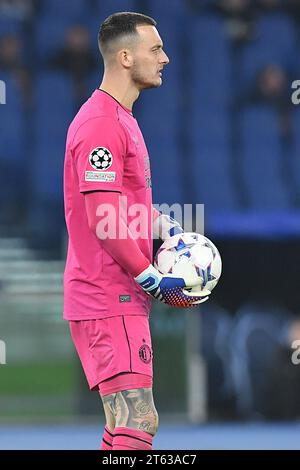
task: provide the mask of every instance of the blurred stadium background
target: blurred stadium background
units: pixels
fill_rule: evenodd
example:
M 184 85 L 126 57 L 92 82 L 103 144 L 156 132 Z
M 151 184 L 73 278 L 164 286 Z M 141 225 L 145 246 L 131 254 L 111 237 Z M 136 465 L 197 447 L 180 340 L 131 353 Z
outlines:
M 138 11 L 155 17 L 170 60 L 161 89 L 144 92 L 133 109 L 144 134 L 151 158 L 155 203 L 205 203 L 205 232 L 217 245 L 223 258 L 224 273 L 211 301 L 197 312 L 173 311 L 158 304 L 153 308 L 152 329 L 155 353 L 155 395 L 162 425 L 156 440 L 158 448 L 299 448 L 300 388 L 300 367 L 291 362 L 293 340 L 300 340 L 300 131 L 300 108 L 292 104 L 292 82 L 300 78 L 300 2 L 296 0 L 85 0 L 0 0 L 0 79 L 6 84 L 6 104 L 0 106 L 0 338 L 6 344 L 6 364 L 0 364 L 0 448 L 97 448 L 103 421 L 99 396 L 89 393 L 68 333 L 68 326 L 62 319 L 62 280 L 66 241 L 63 213 L 62 182 L 65 137 L 68 124 L 82 103 L 99 84 L 103 70 L 97 47 L 97 34 L 100 23 L 110 14 L 117 11 Z

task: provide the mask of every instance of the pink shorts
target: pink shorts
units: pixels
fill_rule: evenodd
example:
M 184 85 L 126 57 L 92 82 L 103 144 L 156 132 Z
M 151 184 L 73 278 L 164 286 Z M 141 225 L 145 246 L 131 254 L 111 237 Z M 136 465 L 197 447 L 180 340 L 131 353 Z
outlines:
M 69 321 L 71 334 L 74 343 L 91 390 L 99 390 L 103 395 L 126 389 L 146 387 L 152 387 L 153 367 L 153 356 L 148 316 L 127 315 L 102 319 L 74 321 Z

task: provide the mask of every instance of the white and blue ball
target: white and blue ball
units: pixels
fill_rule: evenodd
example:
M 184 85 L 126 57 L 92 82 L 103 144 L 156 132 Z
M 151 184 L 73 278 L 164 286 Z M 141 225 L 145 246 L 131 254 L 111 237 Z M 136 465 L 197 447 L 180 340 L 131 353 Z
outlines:
M 200 234 L 189 232 L 176 235 L 166 240 L 157 251 L 154 262 L 155 267 L 163 274 L 171 274 L 183 278 L 188 286 L 194 286 L 190 292 L 197 292 L 207 290 L 211 292 L 217 284 L 220 278 L 222 270 L 222 263 L 220 254 L 213 242 L 206 237 Z

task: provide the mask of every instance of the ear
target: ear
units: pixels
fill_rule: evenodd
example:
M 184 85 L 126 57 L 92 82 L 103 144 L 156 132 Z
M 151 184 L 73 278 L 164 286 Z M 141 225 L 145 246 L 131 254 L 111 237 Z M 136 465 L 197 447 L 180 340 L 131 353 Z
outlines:
M 133 57 L 131 51 L 128 49 L 123 49 L 118 52 L 118 59 L 122 66 L 126 68 L 130 68 L 132 66 L 133 62 Z

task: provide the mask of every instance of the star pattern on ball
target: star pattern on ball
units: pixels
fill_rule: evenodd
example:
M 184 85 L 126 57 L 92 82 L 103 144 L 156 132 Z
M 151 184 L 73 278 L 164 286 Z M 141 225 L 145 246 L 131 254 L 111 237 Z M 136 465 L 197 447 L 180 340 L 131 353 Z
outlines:
M 93 149 L 89 156 L 89 160 L 90 164 L 94 169 L 104 171 L 102 170 L 106 170 L 111 166 L 113 161 L 113 157 L 111 153 L 107 148 L 103 147 L 96 147 L 98 148 Z

